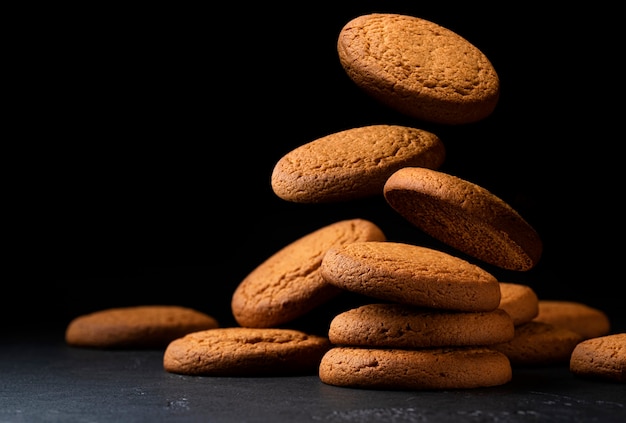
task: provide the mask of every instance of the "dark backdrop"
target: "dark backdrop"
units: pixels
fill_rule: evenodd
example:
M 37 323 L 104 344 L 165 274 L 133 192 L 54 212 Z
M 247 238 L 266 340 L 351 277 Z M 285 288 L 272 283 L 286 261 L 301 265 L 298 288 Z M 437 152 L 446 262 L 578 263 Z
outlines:
M 623 6 L 589 5 L 550 9 L 526 3 L 496 7 L 450 5 L 446 2 L 369 2 L 340 3 L 298 2 L 285 6 L 262 3 L 209 7 L 152 5 L 148 8 L 32 10 L 17 37 L 25 44 L 13 66 L 19 92 L 13 112 L 20 131 L 11 136 L 21 153 L 7 158 L 19 168 L 7 182 L 12 194 L 5 205 L 12 213 L 6 224 L 18 237 L 10 239 L 3 305 L 5 324 L 65 322 L 76 315 L 106 307 L 153 303 L 172 303 L 195 307 L 229 322 L 231 293 L 247 273 L 280 248 L 315 229 L 341 219 L 359 217 L 373 220 L 391 239 L 446 249 L 400 218 L 381 198 L 326 205 L 288 204 L 272 193 L 269 180 L 274 163 L 291 149 L 332 132 L 368 124 L 402 124 L 430 130 L 444 140 L 448 155 L 442 170 L 480 184 L 508 202 L 537 229 L 545 244 L 543 260 L 531 271 L 519 273 L 489 268 L 501 281 L 527 283 L 542 297 L 582 301 L 608 311 L 617 320 L 625 315 L 616 293 L 621 289 L 622 222 L 618 201 L 622 191 L 618 153 L 623 115 Z M 344 73 L 337 58 L 336 41 L 341 27 L 356 15 L 373 12 L 400 12 L 428 19 L 454 31 L 482 50 L 493 63 L 501 79 L 502 95 L 494 114 L 477 124 L 449 127 L 417 121 L 385 108 L 361 92 Z

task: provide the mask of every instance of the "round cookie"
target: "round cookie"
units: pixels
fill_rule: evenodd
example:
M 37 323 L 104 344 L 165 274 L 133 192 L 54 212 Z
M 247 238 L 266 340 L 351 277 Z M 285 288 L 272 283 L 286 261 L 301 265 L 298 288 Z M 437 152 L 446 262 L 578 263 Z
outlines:
M 576 375 L 583 377 L 609 381 L 626 382 L 626 333 L 617 333 L 589 339 L 583 341 L 576 346 L 571 354 L 570 363 L 570 371 Z
M 387 181 L 384 187 L 384 196 L 388 204 L 403 217 L 426 233 L 444 243 L 470 256 L 507 270 L 526 271 L 534 267 L 539 260 L 543 249 L 542 241 L 532 226 L 528 223 L 509 205 L 489 191 L 473 183 L 437 170 L 415 167 L 408 167 L 396 171 Z
M 398 125 L 372 125 L 354 128 L 331 134 L 303 145 L 287 153 L 276 163 L 271 176 L 271 185 L 275 194 L 284 200 L 300 203 L 316 203 L 342 201 L 382 194 L 383 187 L 388 177 L 398 169 L 408 166 L 420 166 L 437 169 L 443 162 L 445 157 L 445 147 L 437 136 L 424 130 Z
M 191 332 L 216 328 L 220 325 L 216 319 L 206 314 L 190 308 L 171 305 L 142 305 L 128 307 L 110 308 L 79 316 L 70 321 L 65 332 L 65 340 L 68 345 L 78 347 L 87 347 L 107 349 L 130 348 L 158 348 L 165 347 L 172 340 Z
M 326 337 L 308 334 L 298 330 L 274 328 L 253 328 L 227 327 L 195 332 L 173 341 L 167 346 L 163 358 L 164 369 L 171 373 L 202 376 L 268 376 L 310 374 L 315 374 L 322 356 L 332 346 Z
M 234 317 L 240 326 L 249 327 L 276 327 L 300 317 L 340 294 L 342 290 L 324 280 L 319 270 L 323 257 L 328 249 L 357 241 L 385 240 L 385 235 L 378 226 L 368 220 L 360 219 L 349 219 L 333 223 L 308 234 L 282 248 L 267 259 L 246 276 L 235 289 L 231 299 L 231 309 Z
M 497 308 L 500 302 L 500 286 L 496 278 L 485 270 L 462 259 L 437 250 L 405 243 L 382 241 L 360 241 L 329 249 L 321 263 L 321 275 L 329 283 L 345 290 L 391 302 L 431 308 L 473 312 L 491 311 Z
M 428 390 L 463 389 L 498 386 L 510 382 L 512 378 L 511 364 L 505 355 L 489 348 L 479 347 L 438 348 L 418 350 L 342 347 L 333 347 L 323 356 L 319 366 L 319 377 L 323 383 L 343 387 L 396 390 Z
M 577 333 L 566 328 L 540 322 L 531 321 L 515 327 L 515 335 L 512 340 L 501 344 L 490 345 L 489 347 L 501 352 L 506 355 L 513 366 L 534 366 L 560 364 L 569 363 L 570 356 L 576 345 L 584 339 Z
M 367 304 L 341 313 L 335 316 L 330 324 L 328 336 L 332 344 L 381 348 L 396 348 L 411 349 L 456 346 L 479 346 L 510 341 L 514 335 L 514 326 L 511 317 L 503 310 L 498 309 L 488 312 L 459 312 L 433 311 L 400 304 Z
M 411 16 L 387 13 L 374 13 L 356 17 L 348 22 L 339 33 L 337 47 L 340 63 L 351 80 L 365 92 L 388 107 L 407 115 L 421 120 L 454 125 L 476 122 L 489 116 L 494 110 L 500 96 L 500 85 L 499 78 L 492 64 L 480 50 L 464 38 L 450 30 L 427 20 Z
M 608 315 L 600 310 L 579 302 L 558 300 L 549 300 L 541 299 L 538 304 L 538 315 L 532 320 L 547 323 L 566 328 L 578 333 L 586 339 L 607 335 L 610 333 L 610 321 Z
M 500 282 L 501 298 L 499 308 L 507 312 L 511 317 L 516 326 L 530 321 L 538 315 L 539 305 L 538 297 L 533 289 L 529 286 L 523 284 L 504 282 Z

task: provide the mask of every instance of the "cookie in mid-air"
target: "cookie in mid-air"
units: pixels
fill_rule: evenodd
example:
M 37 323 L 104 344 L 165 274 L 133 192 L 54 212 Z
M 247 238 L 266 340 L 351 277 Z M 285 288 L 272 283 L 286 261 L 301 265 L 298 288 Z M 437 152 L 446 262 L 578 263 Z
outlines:
M 588 339 L 583 341 L 576 346 L 571 354 L 570 363 L 570 371 L 578 376 L 602 380 L 626 383 L 626 333 L 616 333 Z
M 443 143 L 435 134 L 420 129 L 397 125 L 372 125 L 349 129 L 328 135 L 303 145 L 287 153 L 276 163 L 271 176 L 271 185 L 275 194 L 284 200 L 301 203 L 317 203 L 343 201 L 382 194 L 383 187 L 388 177 L 398 169 L 408 166 L 420 166 L 438 169 L 445 159 L 445 149 Z
M 422 390 L 465 389 L 496 386 L 508 383 L 512 378 L 512 369 L 509 361 L 504 354 L 485 347 L 459 347 L 453 348 L 401 349 L 343 347 L 337 346 L 332 348 L 323 356 L 319 366 L 319 377 L 323 383 L 343 387 L 370 389 L 405 390 Z
M 500 282 L 501 300 L 499 308 L 507 312 L 513 320 L 515 326 L 531 321 L 538 315 L 539 307 L 539 300 L 535 291 L 529 286 L 524 284 L 505 282 Z
M 404 114 L 421 120 L 454 125 L 476 122 L 489 116 L 495 108 L 500 94 L 500 81 L 494 66 L 482 51 L 460 35 L 433 22 L 416 17 L 389 13 L 373 13 L 356 17 L 345 24 L 338 36 L 337 49 L 340 62 L 350 79 L 365 92 L 383 104 Z
M 171 373 L 199 376 L 270 376 L 315 374 L 322 356 L 332 346 L 326 337 L 308 334 L 299 330 L 276 328 L 253 328 L 227 327 L 194 332 L 172 341 L 166 348 L 163 358 L 164 369 Z
M 110 308 L 79 316 L 70 321 L 65 332 L 65 341 L 70 346 L 108 349 L 133 348 L 158 348 L 165 347 L 172 340 L 194 331 L 216 328 L 220 325 L 215 318 L 192 308 L 173 305 L 142 305 L 128 307 Z
M 610 333 L 610 321 L 609 317 L 604 311 L 590 306 L 586 304 L 574 301 L 541 299 L 538 304 L 538 313 L 534 320 L 540 322 L 549 323 L 560 327 L 564 327 L 574 331 L 580 334 L 586 339 L 607 335 Z
M 438 250 L 406 243 L 386 241 L 359 241 L 329 249 L 321 262 L 321 275 L 329 283 L 342 289 L 386 301 L 428 308 L 475 312 L 492 311 L 498 307 L 501 297 L 499 282 L 493 275 L 481 268 L 462 259 Z
M 231 299 L 231 310 L 238 324 L 245 327 L 277 327 L 300 317 L 340 294 L 342 290 L 322 278 L 320 271 L 322 259 L 328 249 L 357 241 L 378 240 L 386 240 L 385 236 L 381 229 L 371 221 L 356 218 L 339 221 L 320 228 L 294 241 L 275 253 L 250 272 L 235 289 Z
M 426 233 L 444 243 L 466 254 L 482 261 L 508 270 L 525 271 L 532 269 L 539 262 L 544 244 L 535 229 L 515 210 L 511 206 L 491 192 L 481 186 L 455 176 L 437 170 L 417 167 L 408 167 L 399 170 L 390 176 L 384 187 L 384 196 L 388 204 L 403 217 Z
M 488 312 L 457 312 L 427 309 L 392 303 L 374 303 L 347 310 L 335 316 L 330 323 L 328 337 L 333 344 L 366 347 L 411 349 L 456 346 L 481 346 L 510 341 L 514 335 L 513 319 L 503 310 L 499 309 Z

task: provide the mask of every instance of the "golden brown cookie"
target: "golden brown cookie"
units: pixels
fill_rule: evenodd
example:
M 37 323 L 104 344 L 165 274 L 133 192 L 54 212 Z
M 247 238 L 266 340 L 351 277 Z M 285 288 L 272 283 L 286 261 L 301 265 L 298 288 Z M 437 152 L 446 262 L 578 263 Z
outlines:
M 527 271 L 534 267 L 540 259 L 543 247 L 541 239 L 535 230 L 509 205 L 489 191 L 473 183 L 437 170 L 414 167 L 408 167 L 396 171 L 387 181 L 384 188 L 384 196 L 389 205 L 407 220 L 431 236 L 462 252 L 485 262 L 508 270 Z
M 158 348 L 165 347 L 172 340 L 191 332 L 195 331 L 216 328 L 220 325 L 214 317 L 190 308 L 171 305 L 142 305 L 136 306 L 105 309 L 76 317 L 67 325 L 65 333 L 65 340 L 68 345 L 79 347 L 87 347 L 107 349 L 130 348 Z
M 348 219 L 328 225 L 306 235 L 279 250 L 258 266 L 243 279 L 234 291 L 231 301 L 232 313 L 239 325 L 246 327 L 276 327 L 300 317 L 340 294 L 342 290 L 326 281 L 322 278 L 319 270 L 322 259 L 328 249 L 357 241 L 378 240 L 385 240 L 385 235 L 377 225 L 365 219 Z
M 512 371 L 510 363 L 505 354 L 483 347 L 436 348 L 416 350 L 346 347 L 333 347 L 323 356 L 319 366 L 319 377 L 323 383 L 336 386 L 368 389 L 415 390 L 467 389 L 502 385 L 512 380 Z
M 383 104 L 402 113 L 422 120 L 445 124 L 464 124 L 479 121 L 490 115 L 498 102 L 500 91 L 499 77 L 492 64 L 480 50 L 464 38 L 450 30 L 427 20 L 407 15 L 383 13 L 374 13 L 357 17 L 348 22 L 339 33 L 337 47 L 340 62 L 350 79 L 365 92 Z
M 579 376 L 589 378 L 626 383 L 626 333 L 617 333 L 585 340 L 577 345 L 572 352 L 570 360 L 570 371 Z
M 321 262 L 321 275 L 329 283 L 342 289 L 386 301 L 431 308 L 473 312 L 491 311 L 497 308 L 500 302 L 500 286 L 496 278 L 485 270 L 462 259 L 437 250 L 405 243 L 382 241 L 360 241 L 329 249 Z
M 538 304 L 538 314 L 533 320 L 548 323 L 569 329 L 578 333 L 586 339 L 607 335 L 610 333 L 610 320 L 607 314 L 603 311 L 580 302 L 557 300 L 549 300 L 541 299 Z
M 381 303 L 377 304 L 368 304 L 342 312 L 334 317 L 330 324 L 328 336 L 332 344 L 381 348 L 396 348 L 411 349 L 456 346 L 479 346 L 510 341 L 514 335 L 514 326 L 511 317 L 503 310 L 498 309 L 488 312 L 456 312 L 438 311 L 391 303 Z
M 166 348 L 163 359 L 163 366 L 166 371 L 179 374 L 203 376 L 268 376 L 310 374 L 316 374 L 322 355 L 332 346 L 326 337 L 308 334 L 298 330 L 274 328 L 253 328 L 229 327 L 195 332 L 173 341 Z
M 382 194 L 384 184 L 388 177 L 397 170 L 406 166 L 420 166 L 437 169 L 443 162 L 445 157 L 444 145 L 436 135 L 420 129 L 396 125 L 372 125 L 354 128 L 331 134 L 303 145 L 287 153 L 276 163 L 271 176 L 271 185 L 275 194 L 284 200 L 301 203 L 317 203 L 342 201 Z
M 514 366 L 530 366 L 553 365 L 568 363 L 572 352 L 577 344 L 583 340 L 582 336 L 577 333 L 566 328 L 540 322 L 530 321 L 530 322 L 516 326 L 514 338 L 510 341 L 500 344 L 491 345 L 490 347 L 505 354 Z
M 516 283 L 500 282 L 501 300 L 499 308 L 507 312 L 511 317 L 516 326 L 530 321 L 538 315 L 539 303 L 538 297 L 535 292 L 530 286 Z

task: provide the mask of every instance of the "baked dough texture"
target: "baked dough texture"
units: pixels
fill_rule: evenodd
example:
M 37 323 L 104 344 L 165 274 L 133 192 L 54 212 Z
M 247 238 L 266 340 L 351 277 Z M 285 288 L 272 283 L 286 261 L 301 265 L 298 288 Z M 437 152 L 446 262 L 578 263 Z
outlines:
M 171 305 L 142 305 L 128 307 L 110 308 L 79 316 L 70 321 L 65 332 L 65 340 L 68 345 L 78 347 L 86 347 L 106 349 L 135 348 L 164 348 L 172 340 L 194 331 L 216 328 L 220 325 L 215 318 L 199 311 L 186 307 Z
M 500 82 L 496 70 L 485 54 L 467 40 L 454 32 L 435 23 L 416 17 L 390 13 L 373 13 L 356 17 L 344 25 L 339 34 L 337 45 L 339 61 L 350 79 L 365 92 L 383 104 L 404 114 L 421 120 L 444 124 L 456 125 L 477 122 L 489 116 L 497 105 L 500 93 Z
M 535 229 L 515 210 L 507 203 L 483 187 L 455 176 L 437 170 L 415 167 L 408 167 L 399 170 L 390 176 L 384 187 L 384 195 L 388 204 L 403 217 L 426 233 L 446 244 L 466 254 L 484 262 L 507 270 L 524 271 L 532 269 L 539 262 L 543 249 L 542 241 Z
M 626 333 L 616 333 L 585 340 L 577 345 L 572 352 L 570 360 L 570 371 L 578 376 L 608 381 L 626 383 Z
M 328 135 L 303 145 L 287 153 L 276 163 L 271 176 L 271 186 L 277 196 L 287 201 L 302 203 L 324 203 L 350 200 L 377 195 L 382 195 L 383 187 L 388 177 L 398 169 L 408 166 L 420 166 L 438 169 L 445 159 L 445 149 L 443 143 L 435 134 L 420 129 L 396 125 L 372 125 L 349 129 Z
M 174 340 L 167 346 L 163 358 L 163 365 L 165 370 L 172 373 L 201 376 L 267 376 L 316 374 L 321 357 L 331 346 L 327 338 L 292 329 L 270 328 L 253 328 L 229 327 L 195 332 Z
M 500 282 L 501 300 L 499 308 L 507 312 L 513 320 L 515 326 L 531 321 L 538 315 L 539 309 L 539 300 L 537 295 L 533 289 L 529 286 L 524 284 L 505 282 Z
M 607 335 L 609 334 L 611 329 L 610 320 L 607 314 L 603 311 L 580 302 L 561 300 L 551 300 L 543 299 L 538 302 L 538 315 L 532 320 L 552 324 L 557 326 L 566 328 L 578 333 L 586 339 Z
M 395 390 L 422 390 L 465 389 L 496 386 L 508 383 L 512 377 L 512 369 L 509 361 L 505 355 L 491 349 L 480 347 L 437 348 L 418 350 L 342 347 L 333 347 L 323 356 L 319 368 L 319 377 L 323 383 L 344 387 Z
M 354 242 L 371 240 L 382 241 L 387 239 L 381 229 L 371 221 L 357 218 L 339 221 L 316 230 L 294 241 L 275 253 L 250 272 L 235 289 L 231 301 L 231 309 L 234 317 L 239 325 L 245 327 L 277 327 L 300 317 L 340 294 L 342 290 L 321 277 L 320 266 L 325 253 L 331 248 Z
M 321 262 L 321 276 L 329 283 L 342 289 L 386 301 L 429 308 L 476 312 L 491 311 L 498 307 L 501 297 L 499 283 L 495 277 L 483 269 L 462 259 L 441 251 L 406 243 L 386 241 L 360 241 L 329 249 Z
M 455 346 L 480 346 L 510 341 L 514 335 L 514 326 L 511 317 L 503 310 L 497 309 L 490 312 L 456 312 L 436 311 L 398 304 L 388 303 L 368 304 L 340 313 L 331 321 L 328 334 L 330 340 L 333 344 L 379 348 L 393 348 L 412 349 Z

